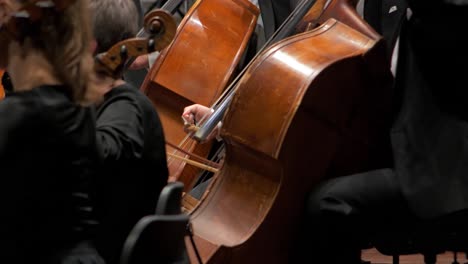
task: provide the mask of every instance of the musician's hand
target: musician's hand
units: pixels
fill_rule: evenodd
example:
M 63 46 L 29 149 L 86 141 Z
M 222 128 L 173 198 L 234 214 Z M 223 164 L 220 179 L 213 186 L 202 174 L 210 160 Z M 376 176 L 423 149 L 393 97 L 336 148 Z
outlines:
M 129 67 L 130 70 L 137 70 L 147 68 L 149 67 L 149 61 L 148 54 L 143 55 L 139 56 L 135 59 L 135 60 Z
M 194 104 L 187 107 L 185 107 L 183 112 L 182 117 L 188 124 L 192 124 L 197 125 L 197 121 L 201 121 L 199 120 L 205 119 L 211 115 L 212 111 L 210 108 L 199 104 Z
M 182 118 L 184 121 L 184 131 L 190 134 L 194 132 L 198 129 L 198 121 L 204 120 L 210 116 L 212 112 L 213 112 L 211 108 L 199 104 L 195 104 L 184 108 L 183 115 L 182 113 Z M 206 139 L 206 142 L 216 137 L 219 133 L 219 127 L 217 126 L 210 134 Z

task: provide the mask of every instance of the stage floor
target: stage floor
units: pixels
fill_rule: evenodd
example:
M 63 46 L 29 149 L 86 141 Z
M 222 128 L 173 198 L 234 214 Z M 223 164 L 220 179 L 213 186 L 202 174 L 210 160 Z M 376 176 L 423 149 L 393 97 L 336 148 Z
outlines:
M 376 249 L 369 249 L 367 250 L 363 250 L 362 255 L 362 260 L 370 261 L 374 264 L 392 264 L 392 257 L 383 255 L 379 253 Z M 419 255 L 412 255 L 400 256 L 400 264 L 424 264 L 423 256 L 418 254 Z M 453 264 L 453 252 L 446 252 L 445 254 L 441 254 L 437 256 L 437 264 Z M 466 257 L 464 253 L 457 253 L 457 259 L 460 264 L 467 263 Z

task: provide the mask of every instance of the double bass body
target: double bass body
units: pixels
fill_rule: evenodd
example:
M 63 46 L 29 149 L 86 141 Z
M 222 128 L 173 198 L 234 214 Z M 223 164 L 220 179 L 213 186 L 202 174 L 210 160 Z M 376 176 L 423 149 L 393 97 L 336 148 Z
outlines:
M 254 31 L 259 13 L 259 9 L 248 0 L 199 0 L 194 3 L 179 25 L 174 41 L 159 57 L 144 81 L 141 90 L 150 98 L 157 109 L 163 125 L 167 142 L 177 145 L 185 140 L 186 136 L 180 116 L 186 106 L 196 103 L 210 105 L 220 96 L 235 72 L 247 46 L 251 35 Z M 200 170 L 180 160 L 168 158 L 170 180 L 179 180 L 185 184 L 186 190 L 190 189 L 194 179 Z M 185 151 L 206 157 L 210 148 L 209 144 L 198 144 L 193 140 L 187 140 L 185 145 L 181 146 Z M 178 153 L 171 147 L 167 145 L 167 153 Z
M 371 38 L 331 18 L 314 30 L 288 38 L 270 47 L 255 60 L 239 83 L 237 91 L 223 120 L 222 136 L 226 146 L 226 153 L 223 165 L 207 195 L 191 215 L 196 244 L 205 263 L 287 263 L 289 248 L 293 241 L 307 191 L 326 176 L 339 176 L 369 169 L 372 165 L 374 156 L 383 156 L 379 152 L 386 143 L 386 130 L 389 124 L 382 121 L 388 112 L 390 89 L 390 79 L 380 79 L 379 72 L 375 70 L 376 54 L 380 41 Z

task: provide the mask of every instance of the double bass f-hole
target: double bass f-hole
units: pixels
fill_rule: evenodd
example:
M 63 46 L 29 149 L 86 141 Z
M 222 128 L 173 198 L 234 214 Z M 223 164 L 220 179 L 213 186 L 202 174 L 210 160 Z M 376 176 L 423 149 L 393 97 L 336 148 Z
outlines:
M 128 61 L 133 58 L 156 51 L 160 51 L 169 45 L 174 38 L 177 26 L 171 14 L 163 10 L 153 10 L 144 17 L 144 36 L 127 39 L 120 42 L 111 47 L 108 51 L 96 55 L 95 60 L 96 58 L 95 68 L 96 72 L 117 78 L 121 76 L 128 65 Z

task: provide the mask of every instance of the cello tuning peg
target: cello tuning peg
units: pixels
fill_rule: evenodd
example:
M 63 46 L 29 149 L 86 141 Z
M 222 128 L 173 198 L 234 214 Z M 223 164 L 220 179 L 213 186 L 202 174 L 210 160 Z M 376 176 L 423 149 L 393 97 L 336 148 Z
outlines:
M 163 26 L 161 22 L 159 17 L 154 17 L 156 18 L 152 18 L 146 29 L 150 34 L 155 35 L 159 33 L 162 29 Z
M 155 40 L 153 39 L 149 39 L 148 42 L 148 51 L 151 52 L 155 51 Z
M 120 48 L 120 56 L 122 61 L 125 61 L 128 57 L 128 50 L 126 46 L 127 45 L 122 45 Z

